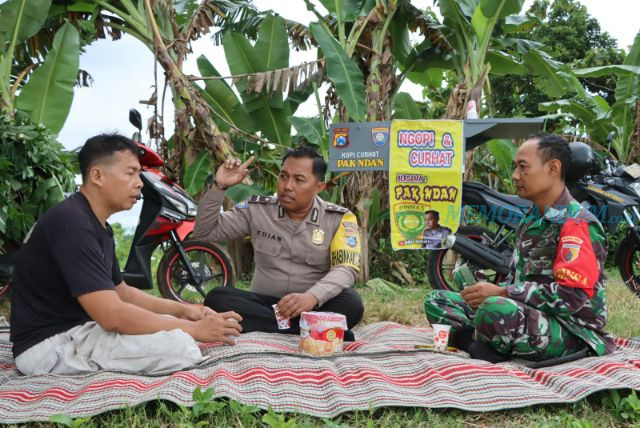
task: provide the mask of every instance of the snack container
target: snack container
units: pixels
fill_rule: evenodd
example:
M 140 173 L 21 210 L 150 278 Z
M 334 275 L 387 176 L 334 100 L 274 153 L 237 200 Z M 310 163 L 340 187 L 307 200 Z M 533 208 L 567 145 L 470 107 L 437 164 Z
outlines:
M 313 355 L 330 355 L 336 352 L 341 352 L 343 347 L 344 337 L 344 333 L 347 329 L 346 317 L 344 315 L 330 312 L 303 312 L 300 317 L 300 336 L 299 349 L 304 352 Z

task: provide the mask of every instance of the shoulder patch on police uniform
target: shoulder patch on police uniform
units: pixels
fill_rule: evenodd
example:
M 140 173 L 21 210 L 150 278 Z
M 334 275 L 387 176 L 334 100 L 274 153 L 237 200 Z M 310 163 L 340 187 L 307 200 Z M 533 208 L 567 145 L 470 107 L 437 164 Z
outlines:
M 261 203 L 263 204 L 274 203 L 278 200 L 275 198 L 270 196 L 254 195 L 249 198 L 248 203 Z
M 348 209 L 338 205 L 328 203 L 325 210 L 331 212 L 346 213 L 350 211 Z
M 356 270 L 360 269 L 361 246 L 360 245 L 359 229 L 355 215 L 349 212 L 342 216 L 341 222 L 330 244 L 330 262 L 332 267 L 342 265 L 351 267 Z

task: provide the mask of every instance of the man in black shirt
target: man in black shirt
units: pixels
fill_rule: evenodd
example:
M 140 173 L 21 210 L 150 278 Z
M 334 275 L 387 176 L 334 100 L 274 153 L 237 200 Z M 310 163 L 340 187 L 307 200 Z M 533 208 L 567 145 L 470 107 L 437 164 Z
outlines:
M 79 162 L 83 180 L 80 190 L 44 214 L 28 235 L 18 257 L 12 289 L 11 322 L 11 339 L 17 367 L 24 374 L 70 374 L 90 372 L 102 369 L 150 373 L 181 369 L 201 361 L 202 357 L 195 340 L 206 342 L 221 341 L 233 345 L 232 337 L 240 334 L 240 316 L 233 312 L 217 313 L 203 305 L 189 305 L 152 296 L 125 283 L 121 277 L 111 229 L 106 220 L 114 213 L 130 209 L 139 197 L 142 186 L 136 145 L 128 138 L 117 135 L 99 135 L 88 140 L 79 153 Z

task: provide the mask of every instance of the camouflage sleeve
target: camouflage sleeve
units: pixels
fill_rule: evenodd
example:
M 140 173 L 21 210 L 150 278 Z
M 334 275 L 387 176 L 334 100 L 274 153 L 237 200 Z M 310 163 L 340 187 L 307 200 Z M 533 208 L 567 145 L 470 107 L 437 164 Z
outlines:
M 224 200 L 224 191 L 212 188 L 204 194 L 199 203 L 194 230 L 194 238 L 214 242 L 225 241 L 225 240 L 242 238 L 250 234 L 250 215 L 248 205 L 246 201 L 236 205 L 235 209 L 225 212 L 221 212 L 221 208 Z
M 545 312 L 561 317 L 567 317 L 580 310 L 594 295 L 596 282 L 600 279 L 606 256 L 606 247 L 604 234 L 598 223 L 579 222 L 571 218 L 562 228 L 553 266 L 553 277 L 549 277 L 549 282 L 533 281 L 524 281 L 506 286 L 509 297 Z
M 351 286 L 357 278 L 357 273 L 360 268 L 361 245 L 360 244 L 359 227 L 355 215 L 350 212 L 346 212 L 342 217 L 337 229 L 332 238 L 329 250 L 330 252 L 330 271 L 322 278 L 313 285 L 308 291 L 318 299 L 320 306 L 330 299 L 336 296 L 344 289 Z

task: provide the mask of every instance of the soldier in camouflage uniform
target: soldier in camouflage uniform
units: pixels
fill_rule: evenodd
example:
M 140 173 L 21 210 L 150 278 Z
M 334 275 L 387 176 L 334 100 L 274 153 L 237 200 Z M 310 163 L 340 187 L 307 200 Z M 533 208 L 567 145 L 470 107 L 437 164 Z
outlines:
M 513 176 L 519 196 L 530 200 L 535 204 L 520 224 L 508 279 L 499 286 L 482 281 L 466 288 L 460 293 L 434 289 L 425 299 L 425 311 L 430 322 L 452 325 L 451 346 L 469 351 L 472 357 L 495 362 L 504 361 L 511 356 L 538 361 L 566 355 L 588 348 L 597 355 L 604 355 L 614 351 L 613 341 L 602 331 L 607 319 L 604 266 L 607 250 L 607 244 L 602 226 L 591 213 L 574 200 L 564 185 L 566 167 L 570 161 L 570 151 L 567 143 L 559 137 L 542 134 L 529 138 L 518 150 L 515 161 L 516 166 Z

